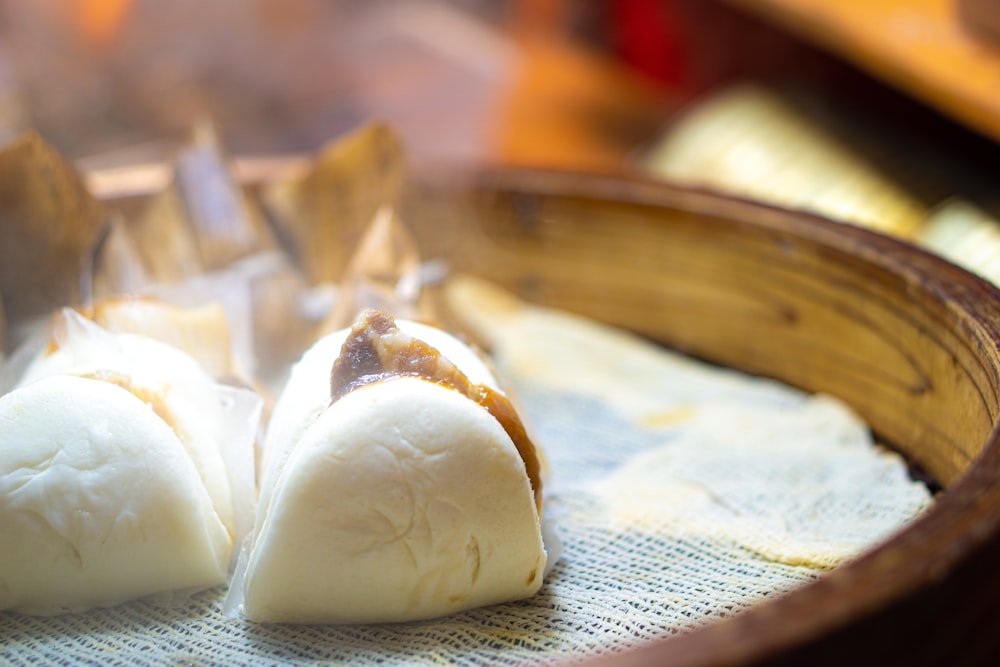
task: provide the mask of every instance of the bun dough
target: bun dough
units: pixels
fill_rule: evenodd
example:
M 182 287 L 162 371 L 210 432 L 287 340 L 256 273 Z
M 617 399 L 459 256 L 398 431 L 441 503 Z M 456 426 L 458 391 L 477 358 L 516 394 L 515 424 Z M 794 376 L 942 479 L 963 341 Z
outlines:
M 478 606 L 527 597 L 539 589 L 546 560 L 537 507 L 523 459 L 499 422 L 484 408 L 457 391 L 417 377 L 400 376 L 361 386 L 330 404 L 330 370 L 348 333 L 345 329 L 318 342 L 299 362 L 272 416 L 255 539 L 250 550 L 242 589 L 244 616 L 261 622 L 344 623 L 407 621 L 435 617 Z M 474 382 L 496 387 L 496 380 L 472 350 L 441 330 L 400 320 L 399 329 L 435 347 Z
M 305 427 L 312 423 L 330 404 L 331 370 L 350 332 L 349 327 L 320 338 L 293 367 L 286 385 L 278 399 L 270 418 L 263 447 L 261 484 L 258 508 L 267 508 L 271 491 L 288 455 L 297 444 Z M 500 391 L 499 383 L 484 362 L 473 350 L 453 336 L 438 328 L 403 319 L 394 322 L 403 332 L 432 346 L 459 368 L 471 382 L 485 385 Z
M 225 581 L 231 537 L 220 519 L 194 465 L 174 431 L 134 394 L 108 382 L 70 376 L 54 376 L 26 385 L 0 397 L 0 608 L 39 614 L 52 614 L 108 605 L 158 592 L 207 587 Z
M 24 373 L 19 385 L 24 386 L 41 378 L 59 375 L 74 375 L 109 380 L 125 387 L 152 405 L 158 414 L 174 431 L 194 465 L 197 474 L 207 490 L 215 510 L 231 535 L 236 533 L 236 521 L 229 479 L 221 449 L 223 417 L 215 382 L 192 357 L 175 347 L 141 335 L 121 333 L 112 334 L 76 316 L 67 315 L 65 323 L 68 329 L 64 339 L 37 357 Z

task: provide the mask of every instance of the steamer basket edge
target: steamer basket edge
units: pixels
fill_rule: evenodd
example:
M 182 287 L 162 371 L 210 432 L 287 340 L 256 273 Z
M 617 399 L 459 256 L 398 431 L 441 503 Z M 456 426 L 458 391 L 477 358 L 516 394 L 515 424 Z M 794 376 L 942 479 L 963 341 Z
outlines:
M 593 664 L 756 664 L 896 661 L 974 663 L 1000 653 L 991 606 L 1000 583 L 991 565 L 1000 557 L 1000 497 L 997 416 L 1000 411 L 1000 292 L 982 280 L 903 241 L 855 227 L 717 194 L 631 177 L 497 169 L 464 176 L 431 172 L 407 201 L 406 216 L 428 256 L 445 256 L 454 268 L 495 280 L 530 300 L 562 308 L 623 327 L 711 361 L 776 378 L 802 388 L 835 394 L 856 408 L 882 438 L 941 481 L 945 488 L 934 507 L 902 532 L 819 581 L 703 629 Z

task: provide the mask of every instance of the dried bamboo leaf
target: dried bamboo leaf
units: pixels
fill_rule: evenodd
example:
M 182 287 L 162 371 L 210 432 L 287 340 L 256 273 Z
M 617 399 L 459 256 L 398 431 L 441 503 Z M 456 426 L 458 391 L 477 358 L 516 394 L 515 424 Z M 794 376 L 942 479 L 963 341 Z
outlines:
M 385 311 L 398 318 L 419 319 L 421 289 L 419 252 L 415 239 L 399 220 L 393 209 L 382 207 L 376 214 L 349 263 L 339 290 L 337 303 L 322 327 L 324 333 L 350 326 L 361 311 L 370 308 Z
M 6 355 L 6 318 L 2 298 L 0 298 L 0 362 L 2 362 Z
M 128 230 L 149 279 L 155 283 L 172 283 L 202 273 L 204 269 L 193 233 L 185 218 L 186 213 L 180 194 L 175 187 L 171 186 L 154 197 L 142 215 L 128 226 Z
M 0 293 L 5 304 L 9 342 L 16 345 L 20 327 L 60 306 L 78 304 L 81 300 L 81 279 L 89 263 L 90 251 L 107 218 L 104 205 L 90 195 L 80 174 L 35 132 L 28 132 L 0 150 L 0 234 L 3 238 L 0 248 Z
M 120 216 L 113 216 L 94 248 L 91 266 L 91 301 L 97 301 L 121 295 L 137 293 L 150 281 L 138 251 Z
M 198 361 L 208 373 L 217 378 L 226 377 L 235 373 L 232 348 L 232 337 L 223 307 L 217 302 L 194 308 L 184 308 L 153 298 L 124 297 L 100 301 L 93 306 L 89 314 L 96 323 L 112 332 L 141 334 L 169 344 L 186 352 Z
M 179 152 L 174 165 L 174 185 L 184 206 L 187 220 L 191 226 L 202 264 L 209 271 L 219 269 L 254 253 L 275 248 L 275 242 L 264 220 L 262 212 L 247 199 L 232 174 L 214 126 L 209 123 L 200 123 L 194 128 L 190 143 Z
M 158 283 L 169 283 L 218 269 L 257 252 L 275 248 L 276 244 L 260 210 L 244 194 L 231 173 L 214 128 L 209 124 L 199 124 L 193 131 L 189 143 L 179 151 L 172 165 L 172 179 L 169 187 L 154 198 L 143 215 L 130 226 L 129 230 L 151 280 Z
M 258 362 L 257 375 L 269 385 L 279 388 L 288 369 L 299 357 L 318 337 L 318 328 L 323 315 L 310 312 L 306 302 L 309 298 L 309 289 L 300 273 L 289 268 L 256 278 L 251 285 L 253 306 L 253 328 L 254 346 Z
M 340 281 L 351 253 L 378 209 L 384 205 L 397 206 L 406 175 L 406 164 L 402 143 L 393 130 L 384 124 L 372 123 L 327 145 L 313 163 L 266 187 L 262 193 L 263 202 L 311 284 Z

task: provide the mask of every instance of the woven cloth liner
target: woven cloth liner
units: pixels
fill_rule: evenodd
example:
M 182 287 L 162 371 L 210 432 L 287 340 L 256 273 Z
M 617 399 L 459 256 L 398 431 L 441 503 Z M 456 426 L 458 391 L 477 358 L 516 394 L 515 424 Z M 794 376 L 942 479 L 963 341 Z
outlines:
M 0 664 L 11 665 L 61 664 L 138 665 L 329 663 L 451 664 L 551 664 L 613 653 L 720 619 L 814 579 L 900 528 L 932 502 L 926 487 L 909 479 L 903 460 L 874 444 L 865 426 L 834 398 L 808 396 L 776 383 L 705 365 L 588 321 L 545 310 L 518 306 L 495 321 L 489 307 L 476 315 L 489 322 L 497 369 L 514 386 L 549 461 L 546 514 L 563 547 L 539 594 L 530 599 L 423 622 L 372 626 L 266 626 L 222 616 L 223 588 L 200 592 L 180 608 L 166 608 L 141 601 L 76 615 L 42 618 L 0 613 Z

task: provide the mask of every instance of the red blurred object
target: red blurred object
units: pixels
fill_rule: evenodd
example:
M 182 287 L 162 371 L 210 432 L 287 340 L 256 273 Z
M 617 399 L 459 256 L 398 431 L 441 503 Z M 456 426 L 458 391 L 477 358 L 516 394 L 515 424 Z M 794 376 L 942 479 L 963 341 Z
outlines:
M 628 64 L 644 74 L 675 88 L 683 87 L 685 83 L 684 53 L 688 50 L 683 41 L 675 5 L 671 0 L 619 0 L 612 5 L 612 21 L 613 39 L 623 60 Z

